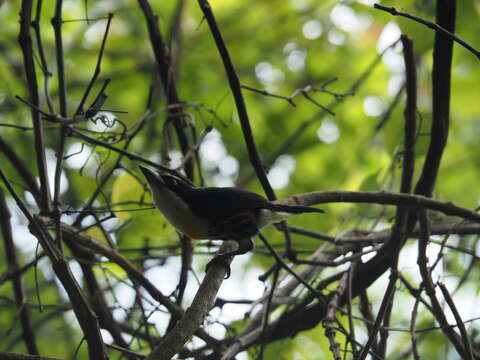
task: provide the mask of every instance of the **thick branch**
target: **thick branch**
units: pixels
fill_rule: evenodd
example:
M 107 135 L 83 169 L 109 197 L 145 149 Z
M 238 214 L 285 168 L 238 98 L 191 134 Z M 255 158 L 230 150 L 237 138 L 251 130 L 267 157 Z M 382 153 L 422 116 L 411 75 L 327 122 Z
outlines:
M 407 37 L 402 34 L 401 39 L 404 49 L 404 57 L 406 65 L 406 72 L 407 104 L 405 109 L 404 144 L 403 165 L 400 191 L 403 193 L 410 193 L 414 171 L 414 151 L 416 135 L 416 75 L 413 51 L 413 42 Z M 395 286 L 398 276 L 398 258 L 400 251 L 408 236 L 407 229 L 407 223 L 408 215 L 410 210 L 404 206 L 398 206 L 396 212 L 395 223 L 393 227 L 391 236 L 386 246 L 385 255 L 391 259 L 390 263 L 391 271 L 388 285 L 375 321 L 374 325 L 369 334 L 369 338 L 359 356 L 360 360 L 364 360 L 375 341 L 376 335 L 384 319 L 388 319 L 387 315 L 391 311 Z M 386 344 L 386 338 L 384 337 L 381 343 Z
M 213 306 L 216 295 L 223 281 L 227 271 L 226 267 L 213 263 L 203 280 L 191 305 L 186 311 L 184 316 L 166 336 L 162 340 L 145 360 L 168 360 L 178 353 L 184 344 L 199 328 L 202 324 L 205 317 Z M 234 242 L 224 242 L 220 250 L 221 254 L 234 250 Z
M 78 232 L 78 229 L 66 224 L 62 223 L 61 228 L 66 241 L 74 242 L 103 256 L 120 266 L 128 275 L 132 281 L 142 286 L 148 292 L 151 297 L 167 308 L 173 316 L 180 318 L 184 316 L 184 312 L 182 308 L 160 292 L 153 283 L 152 283 L 127 259 L 113 249 L 103 244 L 88 236 Z M 215 347 L 215 340 L 206 334 L 203 330 L 199 329 L 196 335 L 213 347 Z M 38 218 L 47 226 L 53 225 L 52 219 L 45 217 Z
M 293 196 L 287 199 L 278 200 L 277 203 L 296 205 L 310 205 L 331 202 L 348 202 L 375 203 L 409 207 L 415 209 L 428 209 L 442 212 L 447 215 L 459 216 L 472 221 L 480 223 L 480 214 L 463 208 L 458 207 L 451 203 L 444 203 L 419 195 L 389 193 L 383 192 L 376 193 L 340 191 L 327 191 L 310 193 Z M 272 341 L 292 336 L 300 331 L 309 329 L 317 325 L 326 316 L 326 307 L 320 303 L 308 308 L 286 313 L 272 328 L 269 332 L 270 335 L 268 341 Z M 367 263 L 358 264 L 352 283 L 352 299 L 371 285 L 391 264 L 391 259 L 385 248 L 380 250 L 376 256 Z M 344 305 L 347 298 L 343 297 L 340 305 Z
M 475 222 L 480 222 L 480 214 L 465 208 L 460 207 L 450 202 L 440 202 L 424 196 L 419 195 L 383 192 L 344 191 L 319 191 L 291 196 L 291 197 L 275 201 L 275 203 L 290 205 L 305 205 L 307 206 L 326 203 L 342 202 L 353 203 L 374 203 L 384 205 L 389 205 L 402 206 L 414 208 L 423 208 L 438 211 L 450 216 L 457 216 Z
M 450 95 L 451 67 L 453 47 L 452 40 L 437 32 L 435 38 L 433 57 L 432 86 L 432 113 L 431 138 L 426 158 L 422 172 L 415 189 L 414 193 L 431 197 L 438 173 L 443 152 L 447 142 L 449 126 Z M 452 32 L 454 31 L 456 6 L 455 0 L 437 1 L 437 23 Z

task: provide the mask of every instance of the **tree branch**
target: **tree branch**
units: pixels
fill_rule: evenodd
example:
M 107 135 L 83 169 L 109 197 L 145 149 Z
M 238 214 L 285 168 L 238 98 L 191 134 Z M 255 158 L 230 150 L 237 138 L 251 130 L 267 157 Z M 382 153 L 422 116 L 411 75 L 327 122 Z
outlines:
M 462 359 L 467 359 L 467 353 L 460 338 L 456 333 L 453 328 L 451 328 L 446 318 L 442 307 L 436 296 L 433 282 L 428 267 L 427 246 L 430 235 L 428 225 L 428 221 L 424 210 L 417 211 L 418 212 L 421 235 L 418 245 L 418 258 L 417 262 L 419 267 L 423 282 L 423 284 L 430 299 L 431 304 L 434 311 L 432 313 L 436 318 L 444 333 L 454 346 Z
M 480 214 L 468 209 L 460 207 L 450 202 L 440 202 L 421 195 L 384 192 L 344 191 L 319 191 L 295 195 L 287 198 L 274 201 L 274 203 L 289 205 L 299 205 L 308 206 L 327 203 L 345 202 L 348 203 L 374 203 L 384 205 L 388 205 L 403 206 L 413 208 L 423 208 L 440 212 L 450 216 L 457 216 L 475 222 L 480 222 Z
M 33 0 L 23 0 L 20 13 L 20 30 L 18 40 L 22 49 L 26 78 L 28 86 L 30 102 L 37 107 L 39 106 L 39 98 L 37 80 L 35 68 L 32 40 L 30 33 L 30 29 L 32 18 L 32 12 Z M 33 108 L 31 109 L 35 138 L 35 152 L 40 181 L 40 187 L 41 203 L 39 204 L 42 212 L 47 213 L 51 211 L 51 199 L 45 153 L 45 146 L 43 132 L 43 126 L 40 119 L 39 112 Z
M 157 70 L 160 76 L 168 105 L 169 113 L 167 121 L 172 121 L 175 129 L 183 156 L 186 156 L 189 150 L 189 142 L 185 130 L 186 126 L 185 121 L 185 115 L 181 106 L 177 106 L 182 103 L 179 98 L 174 78 L 174 73 L 171 64 L 170 54 L 161 34 L 157 18 L 153 12 L 148 0 L 139 0 L 139 4 L 144 14 L 153 51 L 157 65 Z M 193 167 L 193 161 L 190 159 L 185 162 L 185 170 L 188 178 L 192 181 L 194 176 Z
M 462 46 L 475 55 L 480 59 L 480 51 L 476 49 L 471 45 L 459 38 L 452 32 L 440 25 L 435 23 L 430 22 L 426 20 L 408 13 L 406 12 L 400 11 L 393 7 L 384 6 L 379 4 L 374 4 L 374 8 L 385 11 L 395 16 L 401 16 L 413 20 L 426 26 L 440 33 L 454 41 L 455 41 Z
M 22 273 L 15 273 L 19 270 L 20 266 L 18 261 L 12 234 L 12 229 L 10 221 L 11 217 L 3 191 L 0 187 L 0 228 L 3 239 L 5 250 L 6 263 L 8 264 L 8 271 L 17 275 L 12 278 L 12 284 L 16 303 L 20 319 L 22 336 L 24 340 L 29 353 L 33 355 L 38 355 L 39 353 L 36 341 L 36 336 L 31 321 L 29 309 L 25 304 L 25 295 L 23 290 L 22 277 Z
M 170 360 L 174 355 L 178 353 L 187 340 L 197 331 L 202 324 L 205 317 L 212 308 L 217 293 L 222 283 L 227 272 L 227 268 L 219 264 L 213 263 L 203 280 L 195 296 L 191 305 L 186 311 L 184 316 L 179 320 L 175 326 L 162 340 L 147 357 L 146 360 Z M 220 248 L 220 253 L 225 253 L 234 250 L 235 243 L 226 241 Z M 230 258 L 228 264 L 232 259 Z
M 46 357 L 34 355 L 30 355 L 14 353 L 0 351 L 0 360 L 60 360 L 62 359 Z
M 275 200 L 276 196 L 269 182 L 263 165 L 255 143 L 249 119 L 245 102 L 242 94 L 241 85 L 219 28 L 217 24 L 210 5 L 207 0 L 199 0 L 198 2 L 208 24 L 218 50 L 223 62 L 230 86 L 235 102 L 249 156 L 250 161 L 258 177 L 269 200 Z
M 53 270 L 63 286 L 68 295 L 77 319 L 84 334 L 88 345 L 89 354 L 92 359 L 107 359 L 108 357 L 106 353 L 96 316 L 90 308 L 82 293 L 78 284 L 70 270 L 68 265 L 59 250 L 55 247 L 54 242 L 49 232 L 43 227 L 41 222 L 35 217 L 31 215 L 29 211 L 23 202 L 16 193 L 0 168 L 0 178 L 3 182 L 19 208 L 28 221 L 30 230 L 37 239 L 47 254 L 51 262 Z

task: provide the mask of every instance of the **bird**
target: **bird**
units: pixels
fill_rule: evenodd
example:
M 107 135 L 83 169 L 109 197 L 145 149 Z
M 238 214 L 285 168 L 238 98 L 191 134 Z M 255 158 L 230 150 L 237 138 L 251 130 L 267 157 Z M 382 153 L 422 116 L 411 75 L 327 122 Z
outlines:
M 204 239 L 221 240 L 235 240 L 238 244 L 238 249 L 216 255 L 207 265 L 207 272 L 212 263 L 219 263 L 227 267 L 227 279 L 230 274 L 230 267 L 225 260 L 230 257 L 247 253 L 254 248 L 252 239 L 262 228 L 285 219 L 290 215 L 304 213 L 325 213 L 322 209 L 305 206 L 284 205 L 273 203 L 259 194 L 234 187 L 197 187 L 178 177 L 165 173 L 159 173 L 145 166 L 139 166 L 150 188 L 155 206 L 172 225 L 181 233 L 194 240 Z

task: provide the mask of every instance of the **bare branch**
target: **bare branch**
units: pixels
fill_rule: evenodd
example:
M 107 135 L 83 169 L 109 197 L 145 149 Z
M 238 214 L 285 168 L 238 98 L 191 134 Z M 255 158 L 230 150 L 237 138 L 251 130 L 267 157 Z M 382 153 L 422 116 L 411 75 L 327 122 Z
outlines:
M 480 222 L 480 214 L 465 208 L 459 207 L 450 202 L 440 202 L 421 195 L 383 192 L 343 191 L 320 191 L 316 192 L 306 193 L 292 196 L 288 198 L 277 200 L 276 203 L 290 205 L 303 205 L 308 206 L 320 204 L 338 202 L 361 203 L 373 203 L 385 205 L 389 205 L 402 206 L 414 208 L 423 208 L 438 211 L 450 216 L 457 216 L 475 222 Z
M 22 329 L 22 335 L 29 353 L 32 355 L 39 355 L 35 333 L 33 328 L 29 309 L 25 306 L 26 298 L 23 288 L 22 273 L 18 271 L 20 267 L 17 257 L 13 238 L 10 214 L 3 191 L 0 187 L 0 228 L 3 239 L 5 250 L 6 263 L 8 264 L 8 271 L 11 273 L 16 275 L 12 277 L 12 283 L 16 304 L 17 305 Z
M 198 330 L 214 303 L 215 298 L 227 272 L 227 268 L 219 264 L 213 263 L 203 280 L 194 298 L 190 307 L 186 310 L 185 314 L 172 330 L 162 340 L 147 357 L 146 360 L 170 360 L 176 354 L 177 354 L 186 341 Z M 235 243 L 231 242 L 224 242 L 219 253 L 224 253 L 234 250 Z M 230 258 L 228 262 L 233 259 Z
M 209 25 L 210 29 L 218 50 L 223 62 L 235 103 L 242 128 L 243 133 L 251 164 L 255 170 L 256 174 L 260 181 L 269 200 L 275 200 L 276 196 L 268 180 L 266 173 L 256 146 L 245 103 L 241 89 L 241 84 L 238 77 L 219 28 L 217 24 L 210 5 L 207 0 L 199 0 L 198 3 Z
M 446 36 L 455 41 L 462 46 L 471 52 L 475 55 L 480 59 L 480 51 L 476 49 L 471 45 L 459 38 L 452 32 L 445 28 L 439 24 L 433 23 L 421 18 L 403 11 L 400 11 L 393 7 L 384 6 L 379 4 L 374 4 L 374 8 L 385 11 L 395 16 L 400 16 L 411 19 L 428 27 Z
M 34 106 L 39 107 L 39 98 L 33 51 L 32 41 L 30 33 L 30 29 L 32 18 L 32 12 L 33 0 L 23 0 L 20 13 L 20 31 L 18 39 L 23 53 L 25 73 L 29 91 L 29 99 Z M 43 212 L 48 213 L 51 209 L 51 200 L 46 163 L 45 151 L 45 147 L 42 123 L 38 111 L 32 108 L 31 112 L 35 137 L 35 152 L 40 180 L 40 187 L 41 203 L 39 204 Z

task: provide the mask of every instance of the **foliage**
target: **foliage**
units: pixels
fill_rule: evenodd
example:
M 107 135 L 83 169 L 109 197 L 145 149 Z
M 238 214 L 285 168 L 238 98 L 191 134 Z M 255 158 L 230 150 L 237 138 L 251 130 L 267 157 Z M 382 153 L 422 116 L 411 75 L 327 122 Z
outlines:
M 19 40 L 19 13 L 30 1 L 16 2 L 0 2 L 0 49 L 0 168 L 31 215 L 38 214 L 43 236 L 19 208 L 5 182 L 0 183 L 12 218 L 3 209 L 0 273 L 0 351 L 33 354 L 24 331 L 30 322 L 39 355 L 60 358 L 94 359 L 77 311 L 79 307 L 60 283 L 52 259 L 40 237 L 51 238 L 73 275 L 65 281 L 77 282 L 89 308 L 96 314 L 104 341 L 117 347 L 107 349 L 111 359 L 148 355 L 165 334 L 171 317 L 177 321 L 180 315 L 160 301 L 114 254 L 122 256 L 170 302 L 186 310 L 197 290 L 206 263 L 216 251 L 219 243 L 204 240 L 191 246 L 152 206 L 150 193 L 137 165 L 156 163 L 192 177 L 197 186 L 239 186 L 264 195 L 264 189 L 254 169 L 224 67 L 209 26 L 197 1 L 149 1 L 164 41 L 164 45 L 151 40 L 141 1 L 64 1 L 61 14 L 62 49 L 60 53 L 51 20 L 60 1 L 34 2 L 32 20 L 39 14 L 39 38 L 30 26 L 39 96 L 38 108 L 32 98 L 32 79 L 27 77 Z M 435 32 L 417 22 L 374 9 L 370 1 L 255 1 L 211 0 L 211 7 L 241 83 L 256 146 L 277 198 L 324 190 L 371 191 L 381 199 L 383 192 L 400 192 L 404 150 L 405 66 L 399 35 L 404 34 L 413 40 L 417 78 L 417 122 L 413 185 L 419 180 L 432 138 L 432 62 Z M 393 230 L 401 204 L 376 201 L 324 201 L 325 215 L 307 214 L 289 219 L 293 244 L 299 259 L 306 259 L 322 246 L 325 263 L 315 267 L 307 281 L 330 301 L 342 283 L 341 275 L 355 272 L 379 251 L 364 239 L 379 237 L 384 244 Z M 272 302 L 269 333 L 263 335 L 265 350 L 257 343 L 248 345 L 244 357 L 312 359 L 331 357 L 332 338 L 349 359 L 367 343 L 375 320 L 388 283 L 385 275 L 339 306 L 332 321 L 338 334 L 329 335 L 324 315 L 310 325 L 287 322 L 296 315 L 319 307 L 322 301 L 302 285 Z M 448 142 L 436 178 L 433 199 L 474 210 L 479 204 L 478 103 L 479 58 L 456 43 L 453 54 Z M 395 295 L 372 351 L 391 359 L 410 358 L 417 347 L 421 357 L 458 357 L 458 349 L 438 327 L 438 310 L 432 309 L 418 267 L 418 226 L 400 251 Z M 434 282 L 446 283 L 466 327 L 473 349 L 478 349 L 478 330 L 478 311 L 470 306 L 478 301 L 476 255 L 479 227 L 474 223 L 436 211 L 427 212 L 433 236 L 429 237 L 428 266 L 439 260 L 433 272 Z M 229 348 L 267 304 L 261 292 L 272 287 L 272 276 L 264 284 L 256 277 L 278 263 L 258 240 L 255 252 L 233 260 L 232 278 L 224 282 L 215 307 L 206 318 L 203 330 L 218 341 L 216 350 Z M 458 1 L 455 34 L 476 48 L 480 47 L 477 24 L 480 8 L 475 0 Z M 41 204 L 28 177 L 45 193 L 37 154 L 45 153 L 51 196 L 60 203 Z M 434 23 L 435 1 L 402 1 L 402 9 Z M 214 348 L 193 337 L 180 355 L 201 358 Z M 280 254 L 285 250 L 285 234 L 272 226 L 262 233 Z M 158 70 L 163 68 L 153 49 L 163 49 L 170 64 L 168 85 Z M 8 248 L 7 222 L 12 224 L 15 257 L 23 271 L 17 273 Z M 45 148 L 38 144 L 40 135 L 32 128 L 32 112 L 44 111 L 40 120 Z M 80 113 L 77 109 L 100 60 L 100 72 Z M 450 324 L 457 323 L 438 288 L 436 292 Z M 63 153 L 59 191 L 54 188 L 58 155 Z M 186 285 L 181 282 L 191 250 L 194 254 Z M 65 92 L 59 84 L 60 58 L 65 62 Z M 349 238 L 360 246 L 339 245 L 328 240 Z M 14 281 L 22 282 L 24 304 L 20 304 Z M 276 326 L 291 324 L 292 332 L 282 336 Z M 282 271 L 277 289 L 293 279 Z M 61 117 L 61 96 L 66 95 L 66 115 Z M 98 245 L 86 244 L 77 234 L 88 236 Z M 107 99 L 96 108 L 94 99 L 107 95 Z M 175 88 L 179 102 L 172 104 L 171 89 Z M 24 174 L 11 152 L 20 160 L 29 175 Z M 296 265 L 292 267 L 299 274 L 308 265 Z M 298 229 L 308 229 L 314 236 L 301 235 Z M 461 344 L 467 337 L 454 328 Z M 321 282 L 339 273 L 328 285 Z M 114 16 L 106 34 L 109 13 Z M 339 266 L 331 266 L 333 261 L 345 261 Z M 384 6 L 399 5 L 385 0 Z M 248 310 L 250 318 L 240 321 Z M 123 354 L 118 347 L 132 350 Z M 242 305 L 230 300 L 245 300 Z

